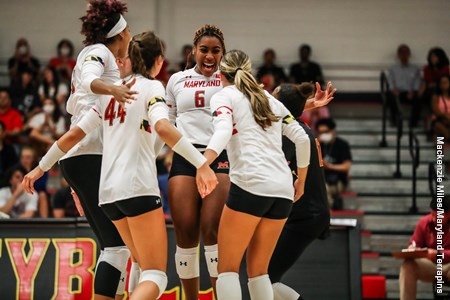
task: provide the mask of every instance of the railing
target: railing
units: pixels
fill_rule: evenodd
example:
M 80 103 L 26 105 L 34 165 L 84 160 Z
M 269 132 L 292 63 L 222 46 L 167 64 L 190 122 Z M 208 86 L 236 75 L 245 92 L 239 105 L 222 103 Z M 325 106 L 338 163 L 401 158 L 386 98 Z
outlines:
M 410 213 L 417 213 L 418 209 L 417 206 L 417 170 L 419 166 L 420 162 L 420 144 L 418 139 L 414 132 L 411 129 L 409 132 L 409 149 L 410 155 L 412 159 L 412 204 L 410 208 Z
M 401 139 L 403 135 L 403 112 L 402 107 L 398 98 L 393 96 L 389 91 L 389 85 L 385 71 L 382 71 L 380 77 L 380 83 L 381 93 L 383 104 L 382 136 L 382 140 L 380 143 L 380 147 L 387 147 L 386 135 L 386 131 L 387 113 L 388 106 L 393 105 L 395 109 L 395 116 L 390 116 L 396 120 L 397 133 L 396 138 L 396 170 L 393 174 L 394 178 L 401 178 L 402 174 L 400 169 L 401 159 Z

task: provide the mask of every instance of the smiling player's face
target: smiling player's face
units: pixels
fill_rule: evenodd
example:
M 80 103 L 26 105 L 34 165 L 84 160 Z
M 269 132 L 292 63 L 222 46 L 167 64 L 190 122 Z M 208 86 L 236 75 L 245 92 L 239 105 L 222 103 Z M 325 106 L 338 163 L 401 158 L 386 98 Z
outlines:
M 203 36 L 198 42 L 194 50 L 194 54 L 196 58 L 197 64 L 197 70 L 203 75 L 207 77 L 212 76 L 215 71 L 217 71 L 219 64 L 223 54 L 223 49 L 222 45 L 220 41 L 217 37 Z

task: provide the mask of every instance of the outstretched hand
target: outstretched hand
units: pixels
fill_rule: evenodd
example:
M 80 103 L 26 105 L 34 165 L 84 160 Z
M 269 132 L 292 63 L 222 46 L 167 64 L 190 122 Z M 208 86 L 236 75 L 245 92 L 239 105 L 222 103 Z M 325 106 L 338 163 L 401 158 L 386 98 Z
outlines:
M 336 88 L 333 88 L 332 83 L 328 81 L 326 89 L 322 92 L 320 84 L 316 81 L 316 91 L 313 102 L 314 108 L 317 108 L 325 106 L 334 99 L 334 95 L 336 91 Z
M 130 89 L 136 82 L 136 78 L 132 78 L 134 79 L 128 83 L 118 86 L 115 87 L 113 94 L 115 100 L 120 104 L 123 109 L 125 109 L 125 104 L 127 103 L 131 103 L 132 100 L 136 100 L 136 98 L 132 95 L 138 94 L 138 92 L 136 91 L 131 91 Z
M 23 188 L 27 193 L 32 194 L 36 192 L 35 188 L 34 190 L 34 185 L 35 181 L 42 177 L 44 175 L 44 171 L 38 166 L 35 168 L 26 175 L 25 176 L 22 182 L 22 186 Z

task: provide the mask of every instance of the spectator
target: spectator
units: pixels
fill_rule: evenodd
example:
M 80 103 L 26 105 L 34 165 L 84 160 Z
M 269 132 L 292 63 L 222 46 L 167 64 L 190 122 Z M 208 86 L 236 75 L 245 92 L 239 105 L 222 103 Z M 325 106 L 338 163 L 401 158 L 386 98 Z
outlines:
M 9 143 L 13 142 L 17 142 L 18 137 L 23 129 L 23 124 L 22 117 L 18 110 L 11 107 L 12 103 L 9 91 L 7 90 L 0 90 L 0 120 L 5 126 L 5 140 Z
M 48 66 L 54 69 L 58 72 L 60 79 L 66 83 L 70 84 L 72 72 L 75 66 L 76 62 L 73 57 L 74 53 L 74 47 L 71 41 L 67 39 L 62 39 L 57 46 L 57 56 L 52 58 L 49 62 Z
M 423 69 L 423 73 L 424 85 L 422 86 L 421 93 L 423 96 L 425 101 L 430 101 L 431 97 L 435 91 L 436 87 L 436 84 L 441 77 L 446 75 L 450 75 L 449 59 L 448 59 L 447 55 L 443 49 L 438 47 L 430 49 L 427 58 L 428 63 Z
M 427 258 L 405 259 L 400 269 L 399 283 L 400 289 L 400 300 L 416 300 L 417 280 L 425 282 L 433 282 L 437 273 L 437 253 L 443 253 L 443 257 L 442 281 L 450 282 L 450 235 L 446 233 L 450 232 L 450 196 L 445 196 L 440 204 L 434 197 L 430 204 L 431 212 L 427 215 L 421 218 L 417 223 L 408 248 L 415 249 L 427 248 L 428 253 Z M 437 228 L 441 228 L 442 234 L 441 233 L 443 251 L 437 251 Z M 443 211 L 442 219 L 438 220 L 437 214 L 438 208 L 442 203 L 442 207 L 438 209 Z
M 60 183 L 61 187 L 55 194 L 53 198 L 53 204 L 52 202 L 53 212 L 53 216 L 56 218 L 79 217 L 80 215 L 76 207 L 75 203 L 71 194 L 71 189 L 68 184 L 66 180 L 62 178 Z
M 6 128 L 5 124 L 1 120 L 0 123 L 0 181 L 2 185 L 4 182 L 4 178 L 5 172 L 13 166 L 18 162 L 18 158 L 15 150 L 14 147 L 5 142 L 6 132 Z
M 183 71 L 194 67 L 196 63 L 195 60 L 195 56 L 192 54 L 193 50 L 193 46 L 189 44 L 187 44 L 182 47 L 181 56 L 182 54 L 182 61 L 178 63 L 178 70 L 176 71 Z
M 433 119 L 432 126 L 433 133 L 437 136 L 443 136 L 447 142 L 450 142 L 450 76 L 446 75 L 441 77 L 438 81 L 438 85 L 435 94 L 433 95 L 432 102 Z
M 45 218 L 49 216 L 50 209 L 50 205 L 49 200 L 47 194 L 47 187 L 48 173 L 45 173 L 44 176 L 35 182 L 34 187 L 37 193 L 38 197 L 38 214 L 41 218 Z M 15 167 L 20 167 L 24 169 L 27 174 L 38 165 L 37 160 L 35 152 L 33 148 L 27 146 L 22 148 L 20 155 L 19 162 Z
M 34 143 L 38 156 L 43 156 L 55 141 L 61 137 L 66 132 L 65 121 L 55 99 L 53 98 L 46 98 L 43 102 L 43 112 L 41 112 L 32 117 L 29 122 L 29 127 L 31 128 L 30 139 Z
M 412 109 L 409 123 L 411 127 L 416 127 L 420 116 L 421 104 L 418 96 L 418 92 L 420 88 L 420 69 L 416 66 L 409 63 L 411 52 L 409 46 L 401 43 L 397 50 L 397 56 L 399 60 L 399 63 L 392 66 L 388 69 L 388 79 L 391 96 L 391 115 L 392 121 L 395 125 L 398 113 L 396 109 L 394 97 L 398 97 L 401 103 L 406 103 L 411 105 Z
M 268 76 L 273 78 L 269 82 L 273 85 L 265 85 L 265 89 L 270 92 L 272 92 L 274 88 L 278 86 L 282 83 L 287 82 L 287 78 L 284 72 L 283 68 L 275 64 L 276 56 L 276 52 L 272 49 L 268 49 L 264 51 L 263 58 L 264 62 L 262 66 L 258 70 L 256 77 L 259 82 L 263 82 L 267 80 L 263 79 Z
M 56 99 L 59 108 L 62 113 L 66 116 L 66 110 L 65 108 L 69 93 L 68 88 L 66 84 L 60 82 L 60 78 L 58 72 L 54 68 L 50 67 L 46 67 L 43 72 L 43 81 L 39 87 L 38 91 L 40 98 L 42 104 L 45 99 Z
M 20 38 L 16 44 L 16 48 L 14 56 L 9 59 L 8 64 L 8 69 L 10 78 L 10 82 L 11 86 L 18 85 L 20 81 L 22 73 L 26 70 L 30 70 L 32 77 L 32 81 L 37 81 L 40 65 L 39 61 L 31 55 L 30 47 L 27 40 L 24 38 Z
M 11 96 L 13 103 L 13 107 L 19 110 L 26 121 L 41 110 L 41 102 L 38 94 L 37 89 L 33 81 L 32 72 L 29 70 L 24 70 L 21 75 L 20 84 L 12 86 L 11 91 Z
M 299 62 L 290 66 L 290 77 L 291 81 L 295 83 L 310 82 L 319 82 L 322 86 L 324 82 L 320 65 L 310 60 L 311 53 L 312 51 L 310 46 L 306 44 L 300 46 L 299 51 L 300 62 Z
M 347 189 L 352 158 L 350 148 L 348 142 L 336 136 L 336 123 L 330 118 L 319 120 L 316 124 L 316 128 L 321 147 L 324 167 L 325 178 L 327 186 L 328 199 L 330 207 L 334 209 L 342 209 L 342 202 L 341 193 Z
M 0 189 L 0 212 L 7 214 L 12 218 L 32 218 L 37 210 L 38 200 L 38 196 L 35 194 L 31 195 L 24 192 L 21 183 L 25 174 L 25 170 L 20 167 L 14 167 L 8 170 L 6 178 L 8 183 L 8 186 Z

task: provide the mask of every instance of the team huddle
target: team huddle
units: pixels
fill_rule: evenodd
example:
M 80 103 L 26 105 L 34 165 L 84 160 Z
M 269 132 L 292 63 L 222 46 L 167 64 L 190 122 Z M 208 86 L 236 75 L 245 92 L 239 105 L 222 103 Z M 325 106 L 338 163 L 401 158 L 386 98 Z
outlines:
M 158 299 L 167 287 L 167 235 L 157 178 L 156 158 L 165 144 L 175 151 L 169 177 L 169 201 L 177 243 L 175 258 L 177 271 L 187 300 L 198 299 L 200 274 L 198 249 L 201 237 L 212 287 L 218 299 L 242 299 L 239 272 L 241 260 L 246 252 L 249 292 L 252 299 L 302 299 L 298 293 L 280 282 L 282 276 L 298 258 L 309 243 L 326 232 L 330 221 L 320 161 L 320 151 L 309 128 L 296 120 L 303 111 L 325 105 L 332 100 L 335 92 L 330 82 L 323 92 L 318 84 L 283 85 L 276 89 L 273 96 L 262 89 L 253 76 L 249 57 L 240 50 L 225 51 L 225 43 L 222 31 L 214 25 L 205 25 L 196 31 L 193 41 L 196 66 L 173 75 L 165 88 L 156 78 L 164 62 L 163 47 L 160 38 L 152 32 L 143 32 L 132 37 L 124 17 L 126 5 L 117 0 L 91 0 L 85 15 L 81 19 L 85 47 L 79 55 L 72 76 L 72 89 L 66 110 L 72 115 L 71 129 L 52 146 L 36 168 L 26 175 L 22 184 L 27 192 L 34 193 L 33 183 L 58 162 L 100 244 L 101 251 L 96 268 L 94 285 L 95 299 L 119 299 L 124 294 L 127 262 L 131 257 L 132 263 L 128 285 L 132 299 Z M 284 136 L 290 140 L 290 154 L 286 153 Z

